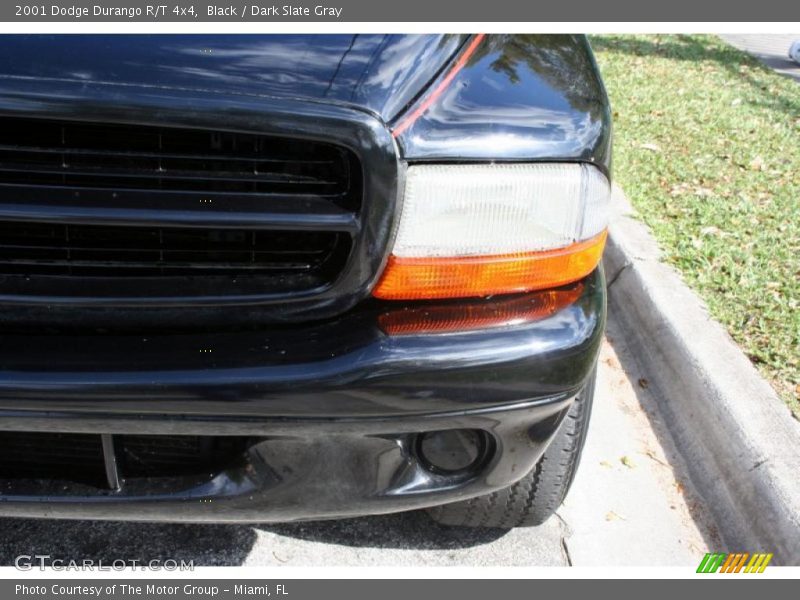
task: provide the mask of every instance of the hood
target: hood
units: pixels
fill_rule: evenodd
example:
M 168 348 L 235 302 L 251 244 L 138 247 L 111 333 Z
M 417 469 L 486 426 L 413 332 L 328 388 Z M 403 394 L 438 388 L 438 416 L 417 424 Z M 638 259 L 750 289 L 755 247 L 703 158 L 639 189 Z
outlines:
M 370 111 L 386 121 L 391 120 L 447 65 L 465 38 L 459 35 L 316 35 L 20 35 L 0 36 L 0 81 L 27 79 L 69 81 L 89 84 L 136 85 L 161 88 L 182 88 L 346 104 Z

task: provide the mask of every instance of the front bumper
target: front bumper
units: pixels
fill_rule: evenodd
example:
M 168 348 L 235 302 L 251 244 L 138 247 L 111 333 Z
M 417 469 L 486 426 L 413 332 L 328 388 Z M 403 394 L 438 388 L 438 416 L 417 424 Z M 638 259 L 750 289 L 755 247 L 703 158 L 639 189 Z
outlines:
M 538 319 L 514 318 L 505 311 L 507 300 L 484 300 L 480 311 L 509 316 L 506 326 L 473 329 L 462 319 L 459 332 L 386 334 L 386 315 L 408 310 L 398 304 L 372 303 L 330 322 L 235 333 L 132 335 L 4 335 L 0 340 L 0 431 L 185 435 L 252 436 L 247 450 L 224 468 L 200 477 L 130 479 L 115 491 L 90 489 L 83 485 L 32 486 L 30 482 L 0 481 L 0 514 L 39 517 L 206 521 L 280 521 L 384 513 L 445 503 L 479 495 L 510 485 L 533 468 L 555 433 L 568 407 L 594 368 L 605 321 L 604 278 L 600 268 L 576 287 L 575 300 Z M 464 428 L 484 431 L 492 448 L 478 468 L 455 474 L 435 472 L 419 460 L 415 441 L 421 432 Z M 515 305 L 536 301 L 536 293 L 516 298 Z

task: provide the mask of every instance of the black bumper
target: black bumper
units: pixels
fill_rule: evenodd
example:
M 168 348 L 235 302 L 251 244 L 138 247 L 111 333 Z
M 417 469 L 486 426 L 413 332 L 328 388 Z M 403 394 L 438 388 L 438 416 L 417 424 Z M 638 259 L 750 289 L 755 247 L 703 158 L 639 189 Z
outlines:
M 541 295 L 484 301 L 466 315 L 481 315 L 474 330 L 466 319 L 458 332 L 386 334 L 392 314 L 414 315 L 419 308 L 373 302 L 330 322 L 235 333 L 132 335 L 5 334 L 0 341 L 0 431 L 231 436 L 248 436 L 247 450 L 223 468 L 199 477 L 148 477 L 126 480 L 118 491 L 96 490 L 78 484 L 54 485 L 14 480 L 0 481 L 0 515 L 149 520 L 224 521 L 279 521 L 382 513 L 446 503 L 507 486 L 527 473 L 541 456 L 570 403 L 595 366 L 605 318 L 605 289 L 601 269 L 573 288 L 574 300 L 548 313 L 524 311 L 515 319 L 513 311 L 540 301 Z M 490 447 L 480 467 L 460 474 L 438 473 L 419 460 L 416 443 L 419 433 L 459 428 L 485 431 Z M 507 326 L 484 328 L 486 314 L 507 316 Z M 424 319 L 443 307 L 459 309 L 459 303 L 426 306 L 419 314 Z

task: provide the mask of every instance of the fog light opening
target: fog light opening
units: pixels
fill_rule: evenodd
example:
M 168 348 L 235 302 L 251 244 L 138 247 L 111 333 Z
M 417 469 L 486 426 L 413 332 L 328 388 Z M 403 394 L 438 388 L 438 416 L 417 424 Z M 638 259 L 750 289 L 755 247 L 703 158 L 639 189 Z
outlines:
M 416 448 L 418 458 L 425 469 L 433 473 L 445 475 L 463 474 L 474 470 L 483 465 L 490 451 L 489 437 L 483 431 L 471 429 L 455 429 L 421 433 L 418 437 Z

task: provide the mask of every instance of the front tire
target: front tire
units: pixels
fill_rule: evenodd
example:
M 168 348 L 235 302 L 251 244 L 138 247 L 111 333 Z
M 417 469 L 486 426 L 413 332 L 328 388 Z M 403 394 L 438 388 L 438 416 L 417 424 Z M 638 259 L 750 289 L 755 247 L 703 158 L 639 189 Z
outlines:
M 596 370 L 570 407 L 555 437 L 535 467 L 524 477 L 513 485 L 484 496 L 430 508 L 427 513 L 436 521 L 442 524 L 456 526 L 506 528 L 540 525 L 555 513 L 568 493 L 578 467 L 589 423 L 595 387 Z

